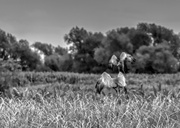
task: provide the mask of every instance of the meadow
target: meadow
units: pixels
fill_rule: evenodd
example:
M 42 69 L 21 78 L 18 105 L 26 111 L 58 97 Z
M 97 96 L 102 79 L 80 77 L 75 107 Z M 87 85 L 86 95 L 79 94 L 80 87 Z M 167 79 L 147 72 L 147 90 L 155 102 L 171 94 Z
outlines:
M 180 81 L 180 73 L 176 74 L 156 74 L 152 75 L 144 74 L 126 74 L 125 76 L 127 80 L 128 90 L 128 96 L 121 91 L 121 94 L 116 94 L 113 89 L 104 89 L 105 96 L 96 94 L 94 86 L 100 75 L 90 74 L 84 74 L 61 72 L 48 72 L 44 73 L 40 72 L 18 72 L 14 73 L 10 73 L 2 74 L 0 81 L 1 88 L 5 88 L 5 92 L 0 99 L 0 127 L 3 128 L 180 128 L 180 91 L 179 87 Z M 114 76 L 117 74 L 112 74 L 110 75 Z

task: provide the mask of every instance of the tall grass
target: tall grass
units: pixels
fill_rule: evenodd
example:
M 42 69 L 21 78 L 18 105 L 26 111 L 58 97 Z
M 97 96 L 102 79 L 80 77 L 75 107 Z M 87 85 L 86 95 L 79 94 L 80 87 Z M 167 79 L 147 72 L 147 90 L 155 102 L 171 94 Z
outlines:
M 127 100 L 123 95 L 119 95 L 119 97 L 107 96 L 97 96 L 93 93 L 77 93 L 69 92 L 63 97 L 58 96 L 54 98 L 48 100 L 44 98 L 39 94 L 41 99 L 37 97 L 29 99 L 25 98 L 22 101 L 16 98 L 12 99 L 1 99 L 0 110 L 0 128 L 18 128 L 22 127 L 27 128 L 88 128 L 180 128 L 180 102 L 178 98 L 172 98 L 170 94 L 162 99 L 162 94 L 159 94 L 151 100 L 149 101 L 144 98 L 134 95 Z
M 0 128 L 21 128 L 19 127 L 28 128 L 180 128 L 180 90 L 178 89 L 179 79 L 178 74 L 168 75 L 170 74 L 149 75 L 143 74 L 130 74 L 126 75 L 129 88 L 128 98 L 123 94 L 118 95 L 114 94 L 112 90 L 105 90 L 105 96 L 95 94 L 94 88 L 98 75 L 88 74 L 53 73 L 21 73 L 14 75 L 3 75 L 0 85 L 6 85 L 11 87 L 11 84 L 20 82 L 23 88 L 12 89 L 8 93 L 9 97 L 0 98 Z M 29 86 L 27 90 L 23 86 L 26 86 L 23 80 L 32 85 L 38 83 L 41 85 Z M 168 90 L 172 88 L 172 91 Z M 143 84 L 143 86 L 139 86 Z
M 80 74 L 76 73 L 60 72 L 21 72 L 13 73 L 9 72 L 7 73 L 0 74 L 0 78 L 1 77 L 9 76 L 9 80 L 10 78 L 13 84 L 11 85 L 14 86 L 19 86 L 24 87 L 28 85 L 36 85 L 43 84 L 54 83 L 56 82 L 61 83 L 63 82 L 69 84 L 80 84 L 91 85 L 96 83 L 96 80 L 101 76 L 97 74 Z M 178 74 L 158 74 L 154 75 L 144 74 L 126 74 L 125 76 L 129 85 L 139 85 L 142 83 L 146 85 L 150 85 L 159 83 L 163 85 L 172 86 L 176 86 L 180 84 L 180 80 L 179 77 L 180 73 L 176 73 Z M 112 76 L 116 76 L 118 74 L 111 74 Z M 1 83 L 1 79 L 0 81 Z

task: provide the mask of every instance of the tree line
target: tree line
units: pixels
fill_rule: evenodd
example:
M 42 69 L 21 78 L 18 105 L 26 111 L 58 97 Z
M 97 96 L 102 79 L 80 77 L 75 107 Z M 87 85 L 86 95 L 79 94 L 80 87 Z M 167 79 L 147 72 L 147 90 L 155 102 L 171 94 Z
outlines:
M 65 42 L 71 47 L 67 48 L 64 48 L 60 46 L 55 47 L 51 44 L 36 42 L 31 45 L 29 43 L 27 40 L 22 40 L 17 41 L 15 37 L 10 34 L 0 30 L 0 57 L 4 60 L 10 60 L 8 59 L 18 60 L 21 66 L 23 71 L 63 71 L 85 73 L 100 73 L 106 70 L 113 71 L 110 69 L 108 69 L 108 62 L 110 58 L 114 53 L 117 56 L 119 56 L 121 52 L 126 52 L 132 55 L 136 58 L 136 62 L 132 65 L 128 65 L 128 67 L 131 67 L 129 72 L 140 73 L 174 73 L 180 71 L 180 40 L 179 35 L 174 33 L 173 30 L 167 28 L 153 23 L 140 23 L 135 27 L 130 28 L 128 27 L 123 27 L 115 29 L 110 30 L 104 34 L 100 32 L 91 32 L 77 26 L 72 28 L 64 37 Z M 44 55 L 44 61 L 41 61 L 41 57 L 38 53 L 37 50 L 42 52 Z M 32 51 L 31 47 L 35 47 L 36 51 Z

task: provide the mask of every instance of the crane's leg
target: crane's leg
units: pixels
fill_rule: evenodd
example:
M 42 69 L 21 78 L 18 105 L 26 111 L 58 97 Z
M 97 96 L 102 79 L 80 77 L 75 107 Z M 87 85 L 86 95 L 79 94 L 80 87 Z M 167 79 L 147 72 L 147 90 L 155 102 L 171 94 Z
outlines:
M 124 89 L 125 94 L 128 94 L 127 89 L 125 86 Z
M 116 92 L 117 94 L 118 92 L 118 87 L 113 87 L 113 88 Z
M 125 94 L 127 99 L 129 99 L 128 92 L 126 87 L 124 87 Z
M 122 71 L 125 75 L 124 66 L 124 60 L 122 63 Z
M 97 91 L 95 92 L 100 94 L 103 88 L 102 84 L 98 81 L 95 86 L 96 90 Z
M 124 65 L 124 61 L 120 62 L 119 62 L 118 66 L 117 64 L 118 68 L 119 73 L 120 71 L 124 74 L 125 73 L 124 68 L 125 68 Z

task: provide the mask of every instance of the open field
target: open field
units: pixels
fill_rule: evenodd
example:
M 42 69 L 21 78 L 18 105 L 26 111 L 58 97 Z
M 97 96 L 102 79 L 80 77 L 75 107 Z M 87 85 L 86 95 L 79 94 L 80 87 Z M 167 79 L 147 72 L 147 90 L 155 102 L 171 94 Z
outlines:
M 32 73 L 19 73 L 15 75 L 10 75 L 11 77 L 6 78 L 13 86 L 17 86 L 19 81 L 18 91 L 11 89 L 7 93 L 8 98 L 1 98 L 0 111 L 0 128 L 17 128 L 21 127 L 26 128 L 95 128 L 180 128 L 180 94 L 179 87 L 180 81 L 179 74 L 160 74 L 156 75 L 138 74 L 128 74 L 126 75 L 128 86 L 128 97 L 122 92 L 121 94 L 117 95 L 113 89 L 104 89 L 106 96 L 96 94 L 94 86 L 99 75 L 70 73 Z M 7 84 L 8 82 L 3 81 L 2 83 Z M 142 89 L 140 85 L 144 85 Z

